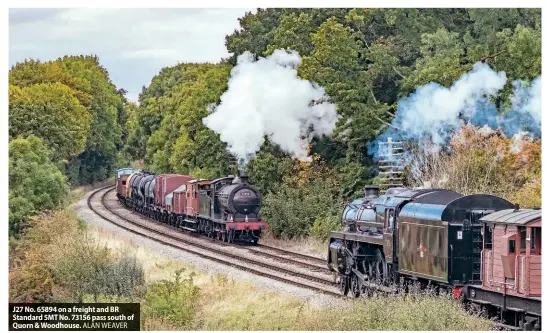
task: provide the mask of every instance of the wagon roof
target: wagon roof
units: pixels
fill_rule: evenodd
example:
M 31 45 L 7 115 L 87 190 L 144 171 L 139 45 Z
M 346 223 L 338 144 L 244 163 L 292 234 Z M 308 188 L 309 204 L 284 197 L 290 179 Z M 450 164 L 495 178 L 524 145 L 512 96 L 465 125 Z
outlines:
M 189 181 L 186 183 L 192 184 L 196 184 L 196 183 L 200 185 L 209 184 L 211 183 L 211 180 L 207 179 L 194 179 Z
M 224 177 L 211 180 L 211 183 L 216 183 L 223 180 L 233 179 L 236 177 L 232 176 L 226 176 L 228 177 Z
M 128 167 L 126 168 L 121 168 L 117 169 L 117 171 L 126 170 L 133 170 L 137 171 L 135 170 L 137 169 Z
M 173 191 L 171 192 L 173 193 L 177 192 L 177 193 L 181 192 L 185 192 L 186 190 L 187 185 L 185 184 L 183 184 L 181 185 Z
M 541 210 L 529 209 L 521 209 L 517 210 L 513 209 L 505 209 L 488 215 L 481 218 L 480 221 L 485 222 L 500 223 L 504 224 L 525 225 L 531 222 L 541 219 Z

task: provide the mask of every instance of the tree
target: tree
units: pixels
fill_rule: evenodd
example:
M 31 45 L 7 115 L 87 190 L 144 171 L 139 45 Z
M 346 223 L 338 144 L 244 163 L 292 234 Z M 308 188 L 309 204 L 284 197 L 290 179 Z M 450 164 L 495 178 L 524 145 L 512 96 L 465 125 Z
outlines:
M 17 235 L 26 219 L 40 210 L 49 210 L 55 208 L 60 204 L 67 193 L 67 186 L 65 178 L 58 168 L 51 160 L 51 153 L 47 146 L 37 136 L 30 136 L 26 138 L 14 138 L 9 144 L 9 223 L 10 235 Z
M 71 156 L 66 169 L 71 185 L 77 185 L 102 180 L 109 176 L 113 170 L 117 151 L 122 145 L 122 130 L 119 121 L 123 121 L 123 113 L 124 101 L 123 90 L 118 90 L 111 82 L 107 71 L 99 63 L 99 59 L 95 56 L 66 56 L 53 61 L 43 63 L 32 59 L 15 65 L 10 70 L 9 79 L 11 85 L 16 86 L 22 89 L 42 84 L 56 85 L 61 84 L 69 88 L 71 95 L 76 98 L 89 114 L 89 130 L 72 133 L 77 138 L 82 134 L 86 135 L 85 150 L 79 150 L 77 156 Z M 49 143 L 47 135 L 57 135 L 53 131 L 42 138 Z M 79 148 L 79 141 L 75 140 L 77 144 L 74 146 Z M 86 121 L 81 123 L 86 126 Z
M 91 117 L 86 108 L 82 106 L 69 87 L 61 83 L 47 83 L 45 84 L 35 84 L 21 88 L 10 85 L 9 114 L 9 133 L 11 137 L 34 135 L 42 139 L 53 151 L 53 160 L 66 160 L 84 151 L 87 137 L 90 132 L 90 123 Z
M 170 157 L 169 163 L 175 171 L 201 177 L 218 177 L 233 174 L 235 165 L 231 161 L 226 149 L 226 144 L 221 141 L 219 136 L 203 124 L 202 119 L 208 115 L 208 105 L 218 103 L 222 94 L 227 87 L 228 77 L 231 66 L 227 65 L 205 65 L 200 67 L 200 74 L 195 82 L 184 84 L 177 88 L 177 96 L 184 96 L 180 103 L 175 116 L 178 120 L 175 132 L 170 132 L 176 135 L 170 135 L 166 141 L 165 150 Z M 162 126 L 168 126 L 168 117 Z
M 114 170 L 116 154 L 122 143 L 122 130 L 117 121 L 119 108 L 123 107 L 123 97 L 111 82 L 107 71 L 100 65 L 99 60 L 96 56 L 66 56 L 56 61 L 66 70 L 86 84 L 81 88 L 91 95 L 92 99 L 89 105 L 89 109 L 92 116 L 91 132 L 86 143 L 86 150 L 77 157 L 71 160 L 69 167 L 72 171 L 69 178 L 72 185 L 84 184 L 102 180 L 111 175 Z

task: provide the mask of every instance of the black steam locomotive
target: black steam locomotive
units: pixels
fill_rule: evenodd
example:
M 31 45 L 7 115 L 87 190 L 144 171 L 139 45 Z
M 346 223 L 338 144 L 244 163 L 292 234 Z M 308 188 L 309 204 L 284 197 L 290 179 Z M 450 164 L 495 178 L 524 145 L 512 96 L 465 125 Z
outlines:
M 513 327 L 524 329 L 540 329 L 541 312 L 540 285 L 534 282 L 538 274 L 534 269 L 541 258 L 540 239 L 524 238 L 515 244 L 515 235 L 535 234 L 540 233 L 541 213 L 536 210 L 521 210 L 510 202 L 502 198 L 487 194 L 463 195 L 446 189 L 423 189 L 391 188 L 383 195 L 379 195 L 379 186 L 365 186 L 365 196 L 346 204 L 340 221 L 345 230 L 332 232 L 329 239 L 328 266 L 334 273 L 341 292 L 345 295 L 356 297 L 373 289 L 389 292 L 400 290 L 409 284 L 430 285 L 452 291 L 453 295 L 476 303 L 497 315 Z

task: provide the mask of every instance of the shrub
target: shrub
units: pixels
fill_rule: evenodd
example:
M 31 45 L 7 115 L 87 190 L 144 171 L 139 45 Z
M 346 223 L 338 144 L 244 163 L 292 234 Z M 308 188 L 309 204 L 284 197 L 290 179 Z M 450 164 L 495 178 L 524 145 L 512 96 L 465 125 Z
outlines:
M 325 166 L 316 158 L 312 163 L 295 161 L 296 171 L 296 176 L 285 178 L 280 186 L 265 196 L 262 211 L 263 216 L 269 223 L 272 234 L 277 237 L 286 237 L 290 238 L 309 235 L 312 227 L 317 220 L 326 219 L 339 214 L 342 208 L 340 194 L 339 179 L 334 169 L 330 169 Z
M 316 219 L 310 229 L 310 235 L 318 240 L 324 241 L 327 240 L 331 232 L 332 231 L 341 229 L 340 220 L 339 216 L 332 215 L 321 218 Z
M 9 143 L 9 227 L 10 235 L 18 236 L 28 217 L 42 210 L 50 210 L 56 208 L 66 196 L 68 189 L 65 178 L 51 159 L 51 152 L 40 139 L 34 136 L 14 139 Z
M 193 318 L 200 295 L 200 290 L 193 282 L 194 273 L 187 277 L 182 276 L 183 269 L 175 271 L 174 280 L 163 280 L 155 282 L 148 287 L 142 306 L 142 314 L 141 318 L 144 322 L 143 329 L 150 329 L 157 330 L 161 328 L 184 328 L 190 321 Z
M 73 213 L 66 211 L 60 211 L 49 214 L 43 214 L 29 218 L 29 226 L 24 232 L 18 242 L 14 244 L 15 248 L 11 249 L 10 254 L 11 259 L 9 277 L 9 297 L 12 302 L 54 302 L 54 278 L 50 263 L 51 249 L 58 240 L 64 238 L 69 239 L 78 233 L 78 224 Z
M 102 245 L 87 233 L 80 233 L 71 239 L 61 240 L 55 245 L 51 265 L 55 278 L 56 285 L 65 290 L 66 301 L 73 301 L 82 302 L 85 295 L 91 295 L 96 303 L 100 296 L 113 299 L 133 296 L 139 293 L 144 286 L 144 271 L 141 265 L 136 261 L 135 256 L 124 252 L 116 256 L 106 246 Z
M 90 236 L 89 232 L 77 217 L 71 212 L 65 210 L 33 217 L 29 221 L 29 227 L 20 240 L 15 244 L 10 257 L 10 300 L 17 302 L 53 302 L 57 301 L 74 302 L 81 302 L 89 295 L 96 302 L 100 299 L 104 301 L 139 296 L 144 290 L 144 271 L 142 265 L 136 261 L 135 256 L 124 252 L 116 256 Z
M 452 299 L 446 295 L 436 295 L 427 291 L 413 291 L 407 294 L 391 295 L 374 295 L 368 298 L 360 298 L 356 300 L 333 300 L 332 304 L 316 305 L 297 298 L 274 292 L 266 292 L 253 284 L 216 279 L 202 286 L 202 295 L 195 318 L 187 329 L 214 331 L 260 331 L 264 330 L 319 331 L 358 331 L 429 330 L 433 331 L 446 330 L 490 330 L 494 323 L 466 310 L 461 302 Z

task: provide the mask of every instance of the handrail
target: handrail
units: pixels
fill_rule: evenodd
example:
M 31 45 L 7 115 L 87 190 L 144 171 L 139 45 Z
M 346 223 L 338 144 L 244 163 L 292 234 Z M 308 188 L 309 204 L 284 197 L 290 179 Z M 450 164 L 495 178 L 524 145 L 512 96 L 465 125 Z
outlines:
M 488 262 L 487 269 L 488 269 L 487 274 L 487 283 L 490 284 L 491 282 L 490 277 L 490 273 L 489 275 L 490 271 L 491 257 L 491 251 L 488 252 L 487 260 L 488 258 Z
M 518 260 L 519 254 L 515 255 L 515 261 L 514 282 L 513 287 L 518 293 L 518 286 L 517 282 L 519 281 L 517 273 L 518 265 Z
M 482 266 L 483 268 L 483 254 L 484 250 L 485 249 L 481 250 L 480 255 L 480 263 L 481 267 L 480 274 L 480 279 L 482 282 L 483 278 L 482 280 L 483 271 Z
M 520 279 L 521 277 L 521 282 L 520 286 L 523 291 L 527 290 L 524 287 L 524 269 L 526 257 L 527 256 L 523 256 L 521 259 L 521 274 Z

